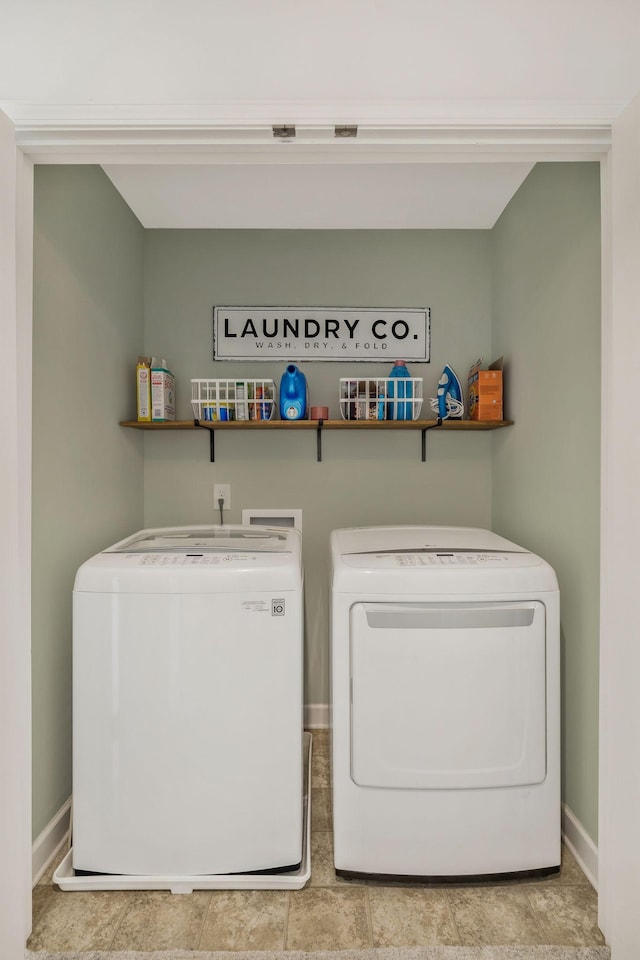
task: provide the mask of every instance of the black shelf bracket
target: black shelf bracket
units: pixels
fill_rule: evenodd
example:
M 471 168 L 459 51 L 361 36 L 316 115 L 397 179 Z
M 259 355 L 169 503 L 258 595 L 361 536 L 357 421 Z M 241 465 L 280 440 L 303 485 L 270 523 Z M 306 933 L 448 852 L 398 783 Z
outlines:
M 317 424 L 316 436 L 317 450 L 317 462 L 322 462 L 322 429 L 324 420 L 320 419 Z
M 430 425 L 421 429 L 421 459 L 423 463 L 427 461 L 426 450 L 426 434 L 428 430 L 433 429 L 437 427 L 442 427 L 443 421 L 439 416 L 435 423 L 428 424 Z
M 209 440 L 210 462 L 213 463 L 215 462 L 215 431 L 212 429 L 207 427 L 203 427 L 203 429 L 207 430 L 209 434 Z M 202 427 L 202 425 L 198 419 L 194 419 L 194 426 L 198 427 Z

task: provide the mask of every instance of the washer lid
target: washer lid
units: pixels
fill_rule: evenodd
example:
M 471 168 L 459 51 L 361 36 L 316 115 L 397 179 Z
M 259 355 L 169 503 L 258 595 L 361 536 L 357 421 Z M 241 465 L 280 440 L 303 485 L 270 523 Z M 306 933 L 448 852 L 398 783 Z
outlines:
M 128 538 L 108 548 L 105 553 L 176 553 L 187 554 L 195 552 L 202 553 L 256 552 L 265 553 L 276 553 L 291 552 L 293 539 L 287 529 L 253 526 L 218 526 L 155 528 L 142 530 Z
M 299 589 L 302 582 L 301 537 L 298 530 L 252 526 L 158 528 L 142 530 L 108 548 L 85 562 L 76 573 L 74 592 L 149 593 L 246 593 L 250 591 L 278 591 Z

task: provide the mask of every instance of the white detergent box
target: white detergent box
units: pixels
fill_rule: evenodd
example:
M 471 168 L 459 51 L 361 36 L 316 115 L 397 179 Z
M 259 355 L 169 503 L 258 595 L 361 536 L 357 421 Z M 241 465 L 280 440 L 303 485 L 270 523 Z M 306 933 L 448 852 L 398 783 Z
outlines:
M 151 371 L 151 421 L 171 421 L 175 420 L 176 407 L 175 402 L 175 377 L 167 368 L 164 360 L 157 364 L 154 360 Z
M 151 362 L 150 358 L 140 356 L 138 359 L 136 369 L 136 385 L 137 417 L 138 421 L 148 422 L 151 421 L 151 373 L 150 366 Z

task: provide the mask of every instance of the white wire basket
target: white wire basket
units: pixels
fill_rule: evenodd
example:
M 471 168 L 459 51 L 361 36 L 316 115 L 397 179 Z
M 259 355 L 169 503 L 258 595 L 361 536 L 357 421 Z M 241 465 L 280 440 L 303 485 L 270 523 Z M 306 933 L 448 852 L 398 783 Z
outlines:
M 194 419 L 202 421 L 220 421 L 269 420 L 274 417 L 277 397 L 275 381 L 269 379 L 191 379 L 192 395 L 191 401 Z
M 423 401 L 423 378 L 406 378 L 388 377 L 371 379 L 353 378 L 341 378 L 339 400 L 341 417 L 345 420 L 418 420 Z

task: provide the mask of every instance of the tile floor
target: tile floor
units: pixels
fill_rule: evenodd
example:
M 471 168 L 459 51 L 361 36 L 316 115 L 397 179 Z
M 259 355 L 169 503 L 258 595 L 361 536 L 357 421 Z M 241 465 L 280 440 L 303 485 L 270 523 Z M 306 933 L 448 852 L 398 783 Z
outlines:
M 312 878 L 307 888 L 297 891 L 196 891 L 190 895 L 174 895 L 165 891 L 63 892 L 52 882 L 53 866 L 33 891 L 33 932 L 28 945 L 33 950 L 243 950 L 332 950 L 390 946 L 536 944 L 587 946 L 604 943 L 597 925 L 597 896 L 567 849 L 559 877 L 544 881 L 462 887 L 406 887 L 348 883 L 336 879 L 332 866 L 331 800 L 327 732 L 314 731 L 312 774 Z

